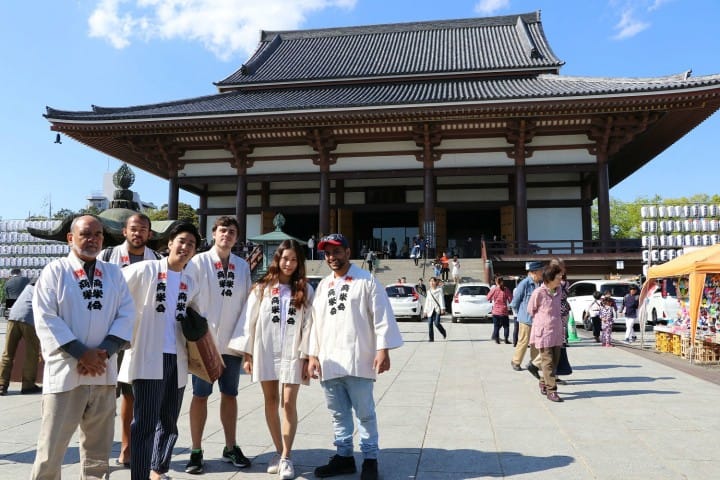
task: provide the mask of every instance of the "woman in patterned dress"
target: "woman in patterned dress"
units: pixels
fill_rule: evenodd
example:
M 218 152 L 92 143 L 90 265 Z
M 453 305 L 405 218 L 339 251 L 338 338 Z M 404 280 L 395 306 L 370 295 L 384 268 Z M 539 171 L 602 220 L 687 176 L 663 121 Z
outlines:
M 599 313 L 602 324 L 602 335 L 601 333 L 602 346 L 607 347 L 611 347 L 612 334 L 614 315 L 615 317 L 615 306 L 614 301 L 611 297 L 607 296 L 603 298 Z

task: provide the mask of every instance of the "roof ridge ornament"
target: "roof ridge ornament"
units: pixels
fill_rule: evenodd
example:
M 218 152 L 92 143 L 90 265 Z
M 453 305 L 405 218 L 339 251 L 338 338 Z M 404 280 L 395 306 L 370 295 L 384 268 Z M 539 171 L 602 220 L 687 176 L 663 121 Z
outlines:
M 527 25 L 522 16 L 518 16 L 515 26 L 520 40 L 528 56 L 533 59 L 540 59 L 542 57 L 532 36 Z
M 241 73 L 245 75 L 252 75 L 279 46 L 282 41 L 281 35 L 277 34 L 265 47 L 246 63 L 241 66 Z M 261 32 L 261 38 L 264 33 L 265 32 Z

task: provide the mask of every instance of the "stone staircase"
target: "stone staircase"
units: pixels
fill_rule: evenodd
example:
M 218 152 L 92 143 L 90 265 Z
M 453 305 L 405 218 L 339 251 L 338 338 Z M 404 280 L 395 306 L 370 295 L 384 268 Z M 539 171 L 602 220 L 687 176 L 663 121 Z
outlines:
M 413 260 L 409 259 L 399 259 L 385 260 L 381 259 L 377 268 L 373 272 L 380 282 L 385 285 L 397 282 L 397 279 L 404 276 L 408 283 L 415 284 L 421 276 L 427 285 L 428 280 L 434 273 L 429 261 L 425 264 L 423 271 L 423 261 L 419 262 L 419 266 L 415 266 Z M 463 281 L 483 281 L 482 259 L 478 258 L 460 258 L 461 269 L 461 273 Z M 306 260 L 306 274 L 325 276 L 331 272 L 325 261 L 319 260 Z M 355 259 L 351 262 L 361 268 L 364 268 L 364 262 L 359 259 Z M 451 277 L 448 284 L 452 284 Z

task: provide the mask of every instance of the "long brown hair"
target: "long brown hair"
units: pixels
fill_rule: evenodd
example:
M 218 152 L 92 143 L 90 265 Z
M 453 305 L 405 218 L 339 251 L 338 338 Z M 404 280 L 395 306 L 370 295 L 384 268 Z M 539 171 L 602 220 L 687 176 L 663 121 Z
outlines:
M 266 287 L 275 283 L 279 280 L 280 270 L 279 263 L 284 251 L 289 249 L 295 252 L 297 259 L 297 267 L 291 276 L 290 281 L 290 285 L 293 299 L 292 302 L 296 307 L 306 306 L 308 300 L 304 248 L 295 240 L 289 239 L 283 241 L 278 247 L 272 259 L 267 272 L 263 278 L 259 280 L 257 284 L 261 296 Z

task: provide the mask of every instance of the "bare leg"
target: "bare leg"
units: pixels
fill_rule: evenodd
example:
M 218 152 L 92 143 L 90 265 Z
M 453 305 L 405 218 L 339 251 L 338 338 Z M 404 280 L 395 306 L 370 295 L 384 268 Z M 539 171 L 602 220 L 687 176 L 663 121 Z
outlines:
M 229 449 L 236 445 L 236 433 L 237 411 L 238 410 L 236 397 L 227 395 L 221 393 L 220 415 L 221 423 L 223 427 L 225 437 L 226 447 Z
M 296 404 L 299 388 L 299 384 L 283 384 L 283 417 L 282 434 L 283 440 L 282 457 L 289 459 L 297 429 L 298 418 Z
M 202 437 L 207 418 L 207 398 L 198 397 L 193 395 L 191 402 L 189 414 L 190 420 L 190 429 L 191 433 L 192 449 L 200 449 L 202 444 Z
M 131 425 L 133 417 L 134 397 L 135 396 L 122 394 L 120 409 L 120 415 L 122 427 L 121 438 L 121 448 L 118 461 L 123 464 L 131 462 L 131 449 L 130 445 Z
M 269 431 L 277 452 L 280 453 L 283 449 L 280 420 L 278 412 L 279 408 L 279 382 L 275 380 L 273 381 L 262 381 L 261 384 L 265 400 L 265 416 Z

